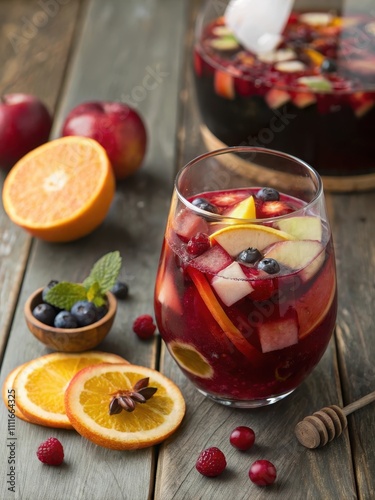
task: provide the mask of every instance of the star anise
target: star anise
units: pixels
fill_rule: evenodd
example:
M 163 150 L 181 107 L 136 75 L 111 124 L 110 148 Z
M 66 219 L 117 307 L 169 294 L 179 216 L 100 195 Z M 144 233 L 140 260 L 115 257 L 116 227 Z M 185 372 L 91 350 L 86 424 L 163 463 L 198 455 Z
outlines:
M 148 387 L 149 382 L 149 378 L 144 378 L 137 381 L 131 390 L 119 390 L 114 393 L 109 394 L 113 397 L 109 405 L 109 414 L 111 415 L 120 413 L 123 410 L 130 412 L 134 411 L 137 403 L 144 403 L 154 395 L 158 388 L 152 387 Z

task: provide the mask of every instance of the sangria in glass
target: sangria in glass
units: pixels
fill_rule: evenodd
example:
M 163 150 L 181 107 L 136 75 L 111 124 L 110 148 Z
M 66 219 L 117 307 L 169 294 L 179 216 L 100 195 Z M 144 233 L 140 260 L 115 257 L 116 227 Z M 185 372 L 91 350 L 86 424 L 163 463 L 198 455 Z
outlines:
M 298 387 L 318 363 L 326 349 L 335 325 L 337 306 L 335 262 L 330 226 L 327 217 L 320 175 L 307 164 L 287 154 L 261 148 L 233 147 L 206 153 L 189 162 L 177 175 L 155 286 L 155 314 L 160 333 L 171 355 L 184 373 L 201 393 L 220 403 L 230 406 L 248 408 L 271 404 L 285 397 Z

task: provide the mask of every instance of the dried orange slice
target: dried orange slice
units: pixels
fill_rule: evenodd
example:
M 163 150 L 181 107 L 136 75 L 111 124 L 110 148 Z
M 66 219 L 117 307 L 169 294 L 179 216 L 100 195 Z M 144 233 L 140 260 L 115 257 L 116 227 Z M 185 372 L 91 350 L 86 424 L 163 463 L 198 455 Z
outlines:
M 20 410 L 17 404 L 17 400 L 16 395 L 14 388 L 14 381 L 19 372 L 28 364 L 26 363 L 18 366 L 11 371 L 7 376 L 4 381 L 2 389 L 2 396 L 5 406 L 10 410 L 14 410 L 15 416 L 23 420 L 30 422 L 30 421 Z
M 103 221 L 108 211 L 115 192 L 115 180 L 111 165 L 104 148 L 95 140 L 76 136 L 70 136 L 51 141 L 35 149 L 19 160 L 6 177 L 2 194 L 4 209 L 12 221 L 37 237 L 48 241 L 59 242 L 71 241 L 89 234 Z
M 15 391 L 17 404 L 21 412 L 33 423 L 50 427 L 64 428 L 71 429 L 72 425 L 65 413 L 64 400 L 64 393 L 70 381 L 78 371 L 88 366 L 105 362 L 110 363 L 128 363 L 123 358 L 117 355 L 98 351 L 89 351 L 82 353 L 56 353 L 48 354 L 30 361 L 21 369 L 15 378 L 13 385 Z
M 157 444 L 169 437 L 179 426 L 185 413 L 185 402 L 180 390 L 172 381 L 157 371 L 146 367 L 127 364 L 105 364 L 91 366 L 82 370 L 74 376 L 65 393 L 65 409 L 70 421 L 77 432 L 96 444 L 111 449 L 123 450 L 143 448 Z M 158 389 L 145 403 L 136 403 L 134 410 L 130 412 L 123 410 L 116 414 L 109 415 L 109 406 L 115 394 L 132 389 L 138 381 L 145 378 L 149 378 L 149 386 Z

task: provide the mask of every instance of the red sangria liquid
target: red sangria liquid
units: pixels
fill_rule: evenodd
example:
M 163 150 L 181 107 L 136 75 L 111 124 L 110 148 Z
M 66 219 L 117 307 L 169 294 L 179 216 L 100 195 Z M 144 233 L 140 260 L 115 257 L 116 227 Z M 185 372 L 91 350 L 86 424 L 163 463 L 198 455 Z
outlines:
M 188 201 L 199 211 L 199 215 L 184 205 L 170 221 L 166 231 L 155 289 L 155 313 L 160 333 L 172 356 L 185 374 L 203 394 L 230 406 L 234 400 L 238 406 L 250 407 L 276 401 L 296 388 L 314 368 L 325 351 L 335 324 L 337 304 L 335 266 L 331 235 L 327 224 L 318 216 L 305 210 L 306 203 L 269 188 L 240 189 L 207 192 L 191 197 Z M 230 217 L 227 223 L 212 222 L 204 215 L 215 214 Z
M 285 27 L 280 44 L 274 51 L 258 55 L 248 50 L 239 43 L 225 24 L 224 17 L 219 17 L 202 28 L 197 40 L 194 53 L 194 68 L 197 96 L 203 122 L 214 136 L 227 146 L 240 145 L 261 146 L 286 152 L 298 157 L 315 166 L 319 173 L 326 176 L 348 176 L 375 173 L 375 143 L 372 138 L 375 125 L 375 12 L 365 14 L 354 12 L 340 14 L 331 12 L 292 12 Z

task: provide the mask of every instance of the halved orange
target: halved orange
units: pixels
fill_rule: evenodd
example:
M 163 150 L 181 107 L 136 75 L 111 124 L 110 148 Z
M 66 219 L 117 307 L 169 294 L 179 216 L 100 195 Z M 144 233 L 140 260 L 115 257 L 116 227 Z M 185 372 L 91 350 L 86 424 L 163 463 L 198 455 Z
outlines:
M 87 367 L 76 374 L 70 383 L 65 393 L 65 409 L 70 421 L 77 432 L 96 444 L 111 449 L 124 450 L 144 448 L 157 444 L 169 437 L 179 426 L 185 413 L 185 402 L 180 390 L 172 381 L 158 371 L 146 367 L 127 364 L 105 364 Z M 133 411 L 129 412 L 124 410 L 115 414 L 109 415 L 109 405 L 116 392 L 130 390 L 140 379 L 149 378 L 149 386 L 157 389 L 154 395 L 144 403 L 136 403 Z
M 71 429 L 72 425 L 65 413 L 64 400 L 64 393 L 70 381 L 78 371 L 88 366 L 105 362 L 110 363 L 128 363 L 121 357 L 114 354 L 97 351 L 89 351 L 82 353 L 54 353 L 45 355 L 30 361 L 21 369 L 15 378 L 13 385 L 16 396 L 17 404 L 21 412 L 33 423 L 50 427 Z
M 30 152 L 18 161 L 6 177 L 2 194 L 4 209 L 12 221 L 33 235 L 46 241 L 61 242 L 72 241 L 88 234 L 101 224 L 108 212 L 115 192 L 115 179 L 109 159 L 103 147 L 93 139 L 76 136 L 68 136 L 48 142 Z
M 26 363 L 18 366 L 11 371 L 7 376 L 4 381 L 2 389 L 2 396 L 4 403 L 8 410 L 13 408 L 15 416 L 23 420 L 30 422 L 30 421 L 20 410 L 17 404 L 17 400 L 16 393 L 14 389 L 14 381 L 19 372 L 28 364 Z

